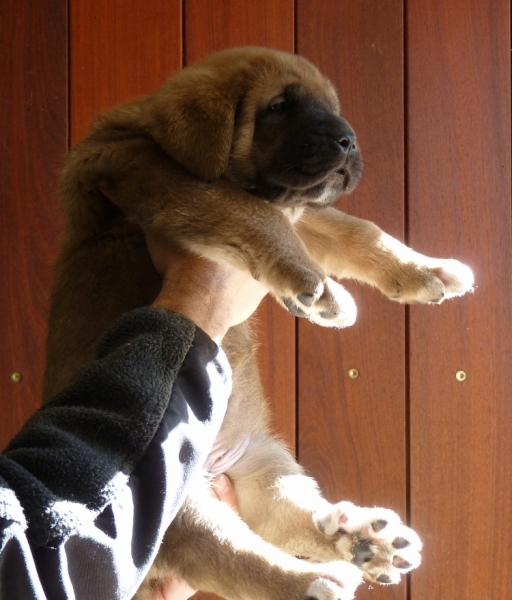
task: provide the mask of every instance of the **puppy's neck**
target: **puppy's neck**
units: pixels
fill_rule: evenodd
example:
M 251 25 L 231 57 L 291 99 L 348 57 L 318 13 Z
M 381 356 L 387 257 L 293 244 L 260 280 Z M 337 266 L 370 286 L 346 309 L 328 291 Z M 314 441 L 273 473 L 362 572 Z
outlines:
M 302 217 L 305 207 L 301 206 L 293 206 L 289 207 L 285 207 L 281 209 L 284 215 L 289 219 L 291 223 L 295 223 Z

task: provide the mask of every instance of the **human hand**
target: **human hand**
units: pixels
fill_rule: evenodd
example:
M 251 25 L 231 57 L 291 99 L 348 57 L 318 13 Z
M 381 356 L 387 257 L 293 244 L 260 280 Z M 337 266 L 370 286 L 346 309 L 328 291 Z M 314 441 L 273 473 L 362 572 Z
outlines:
M 152 600 L 186 600 L 195 594 L 197 590 L 188 585 L 184 580 L 177 576 L 171 576 L 162 587 L 155 591 Z M 224 474 L 220 474 L 213 479 L 212 486 L 212 495 L 220 501 L 227 503 L 234 510 L 238 512 L 238 506 L 235 492 L 231 481 L 228 476 Z
M 155 267 L 163 276 L 162 290 L 152 305 L 184 314 L 208 334 L 213 340 L 219 343 L 229 328 L 246 320 L 256 309 L 268 290 L 264 285 L 258 282 L 247 272 L 225 263 L 218 263 L 195 255 L 187 254 L 171 245 L 165 240 L 153 234 L 147 234 L 146 238 L 148 249 Z
M 225 474 L 220 474 L 214 478 L 212 484 L 212 493 L 217 499 L 228 504 L 234 511 L 238 513 L 238 504 L 235 491 L 232 483 L 229 477 Z
M 162 290 L 152 305 L 176 312 L 179 312 L 189 318 L 219 344 L 229 328 L 244 321 L 252 315 L 268 291 L 264 285 L 256 281 L 249 273 L 226 263 L 219 263 L 191 254 L 172 246 L 168 241 L 154 234 L 147 233 L 146 238 L 148 249 L 155 267 L 163 277 Z M 106 179 L 99 182 L 98 188 L 101 193 L 116 205 L 115 191 Z

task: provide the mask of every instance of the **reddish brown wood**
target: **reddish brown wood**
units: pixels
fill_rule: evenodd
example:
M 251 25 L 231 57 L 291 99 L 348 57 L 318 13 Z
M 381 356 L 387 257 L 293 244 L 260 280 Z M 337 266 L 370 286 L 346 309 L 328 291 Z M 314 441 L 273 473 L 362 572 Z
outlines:
M 71 43 L 70 48 L 70 96 L 71 108 L 70 115 L 72 144 L 76 143 L 87 131 L 90 123 L 95 119 L 98 113 L 120 102 L 149 93 L 161 85 L 170 74 L 181 67 L 182 45 L 181 31 L 182 27 L 181 0 L 152 0 L 146 3 L 135 0 L 115 0 L 92 2 L 85 0 L 70 0 Z
M 412 579 L 412 598 L 489 599 L 512 597 L 512 580 L 508 572 L 512 546 L 510 519 L 512 508 L 512 404 L 509 397 L 512 386 L 512 359 L 510 164 L 510 70 L 509 3 L 505 0 L 427 0 L 409 4 L 407 26 L 408 72 L 410 239 L 415 246 L 436 255 L 454 255 L 474 267 L 477 284 L 475 294 L 434 308 L 411 308 L 411 494 L 413 523 L 425 538 L 425 562 Z M 466 382 L 458 383 L 454 374 L 462 368 L 467 374 Z
M 355 327 L 340 331 L 325 330 L 300 320 L 299 329 L 299 460 L 319 481 L 331 500 L 349 499 L 359 504 L 389 506 L 405 517 L 406 508 L 405 367 L 405 327 L 403 307 L 390 302 L 377 292 L 348 284 L 358 303 L 358 319 Z M 311 59 L 335 83 L 340 95 L 343 113 L 357 133 L 365 162 L 364 178 L 351 196 L 338 200 L 337 207 L 349 213 L 372 220 L 393 235 L 403 239 L 404 223 L 404 163 L 403 24 L 402 2 L 391 0 L 384 2 L 363 1 L 346 3 L 330 0 L 311 2 L 299 0 L 297 6 L 297 51 Z M 358 590 L 357 598 L 405 598 L 406 586 Z M 347 372 L 356 367 L 361 375 L 356 379 L 350 379 Z
M 267 0 L 256 2 L 249 0 L 228 0 L 221 2 L 214 0 L 187 0 L 185 4 L 185 64 L 192 64 L 212 52 L 233 46 L 254 45 L 267 46 L 293 52 L 294 28 L 294 0 Z M 291 447 L 295 448 L 295 320 L 271 299 L 264 302 L 257 316 L 260 348 L 260 360 L 266 394 L 270 401 L 276 429 Z
M 260 0 L 256 2 L 249 0 L 224 0 L 220 3 L 216 0 L 185 0 L 185 44 L 187 64 L 191 64 L 212 52 L 235 46 L 255 45 L 271 47 L 293 52 L 294 46 L 294 0 Z
M 46 322 L 51 263 L 55 254 L 59 222 L 55 186 L 59 162 L 66 149 L 67 55 L 67 0 L 42 0 L 36 3 L 25 0 L 5 0 L 0 11 L 0 69 L 3 80 L 3 92 L 0 96 L 0 137 L 2 141 L 2 159 L 0 163 L 0 178 L 2 185 L 0 232 L 0 280 L 2 284 L 0 319 L 0 396 L 1 400 L 0 449 L 16 433 L 27 418 L 40 405 L 46 331 Z M 13 372 L 20 372 L 23 378 L 20 384 L 12 383 L 10 377 Z

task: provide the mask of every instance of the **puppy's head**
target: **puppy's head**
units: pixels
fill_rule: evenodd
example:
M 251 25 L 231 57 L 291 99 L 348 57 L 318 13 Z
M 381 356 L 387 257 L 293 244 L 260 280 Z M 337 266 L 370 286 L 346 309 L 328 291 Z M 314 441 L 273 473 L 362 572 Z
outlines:
M 339 114 L 339 103 L 333 87 L 310 62 L 299 56 L 264 48 L 236 48 L 214 54 L 171 78 L 152 98 L 151 133 L 173 158 L 196 176 L 210 181 L 224 175 L 252 194 L 281 206 L 324 206 L 334 201 L 337 196 L 354 188 L 361 174 L 362 161 L 355 135 L 351 127 Z

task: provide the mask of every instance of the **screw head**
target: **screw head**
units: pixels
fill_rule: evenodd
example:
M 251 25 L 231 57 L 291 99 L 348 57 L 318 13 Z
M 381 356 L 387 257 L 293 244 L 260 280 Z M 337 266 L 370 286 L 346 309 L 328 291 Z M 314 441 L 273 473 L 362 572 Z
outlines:
M 10 377 L 11 381 L 14 383 L 20 383 L 22 380 L 22 374 L 18 372 L 13 372 Z
M 457 381 L 461 382 L 465 381 L 467 376 L 465 372 L 466 371 L 460 370 L 456 372 L 455 377 L 457 380 Z
M 352 379 L 354 379 L 358 378 L 359 374 L 359 373 L 358 369 L 354 368 L 350 368 L 348 372 L 348 376 Z

